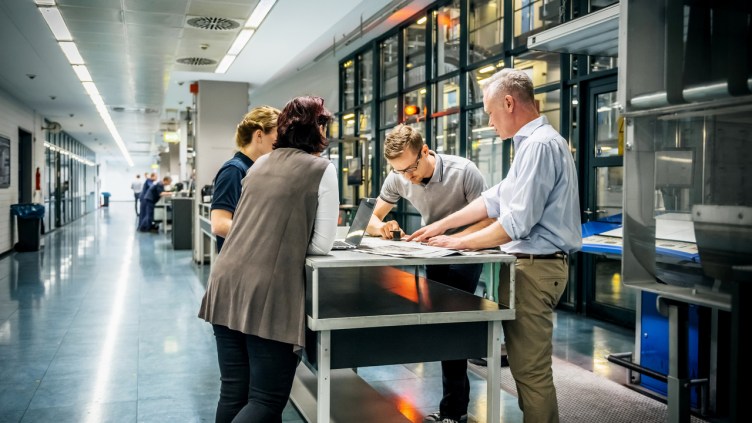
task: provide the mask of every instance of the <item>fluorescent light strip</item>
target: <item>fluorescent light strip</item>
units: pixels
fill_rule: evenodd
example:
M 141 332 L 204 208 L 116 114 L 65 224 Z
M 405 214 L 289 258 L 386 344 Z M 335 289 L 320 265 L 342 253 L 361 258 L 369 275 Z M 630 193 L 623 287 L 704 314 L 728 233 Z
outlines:
M 81 82 L 91 82 L 92 78 L 86 66 L 84 65 L 73 65 L 73 69 L 76 74 Z
M 246 28 L 251 28 L 255 29 L 259 27 L 262 22 L 276 2 L 276 0 L 261 0 L 257 5 L 254 10 L 251 14 L 245 25 Z
M 82 84 L 87 93 L 90 97 L 100 96 L 100 95 L 96 86 L 93 82 L 89 81 L 87 82 L 83 82 Z
M 224 74 L 229 68 L 259 27 L 274 5 L 277 0 L 260 0 L 252 12 L 244 27 L 239 33 L 228 51 L 215 70 L 215 73 Z
M 36 5 L 45 5 L 38 8 L 53 33 L 70 64 L 73 65 L 73 69 L 93 103 L 128 164 L 132 167 L 134 164 L 116 127 L 103 100 L 86 67 L 83 58 L 80 54 L 75 43 L 71 41 L 72 37 L 60 13 L 58 8 L 54 6 L 54 0 L 35 0 Z M 73 154 L 68 151 L 63 154 Z M 46 7 L 51 4 L 53 7 Z
M 60 152 L 61 154 L 69 156 L 74 159 L 89 166 L 94 166 L 97 164 L 93 162 L 75 154 L 61 147 L 56 146 L 48 142 L 44 142 L 44 147 L 56 152 Z
M 239 34 L 228 51 L 226 55 L 239 55 L 242 50 L 253 35 L 255 31 L 254 29 L 242 29 Z
M 67 41 L 72 40 L 71 34 L 65 23 L 61 14 L 57 7 L 51 6 L 53 7 L 39 7 L 39 10 L 53 34 L 58 41 Z
M 63 51 L 68 60 L 71 65 L 80 65 L 84 64 L 84 60 L 80 54 L 75 43 L 71 41 L 62 41 L 58 43 Z
M 233 55 L 226 55 L 221 61 L 215 71 L 215 73 L 219 73 L 223 74 L 227 71 L 234 61 L 237 56 Z

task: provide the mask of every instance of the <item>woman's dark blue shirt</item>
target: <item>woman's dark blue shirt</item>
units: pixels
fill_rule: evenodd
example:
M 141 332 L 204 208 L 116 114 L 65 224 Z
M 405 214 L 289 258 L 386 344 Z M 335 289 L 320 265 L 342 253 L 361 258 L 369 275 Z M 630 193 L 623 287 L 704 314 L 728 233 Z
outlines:
M 251 159 L 241 152 L 237 152 L 231 159 L 224 163 L 217 173 L 214 182 L 211 210 L 219 209 L 228 211 L 234 214 L 236 208 L 239 201 L 242 188 L 242 179 L 245 177 L 248 170 L 254 163 Z M 217 235 L 217 252 L 220 252 L 225 239 Z

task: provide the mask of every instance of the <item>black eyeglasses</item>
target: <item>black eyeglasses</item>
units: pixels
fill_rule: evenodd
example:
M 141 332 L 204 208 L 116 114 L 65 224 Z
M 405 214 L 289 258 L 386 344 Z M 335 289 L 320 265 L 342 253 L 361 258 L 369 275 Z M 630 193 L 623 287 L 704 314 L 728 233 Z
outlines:
M 414 164 L 404 169 L 400 170 L 395 169 L 392 171 L 398 174 L 410 174 L 417 170 L 420 161 L 422 157 L 422 152 L 419 152 L 416 160 Z

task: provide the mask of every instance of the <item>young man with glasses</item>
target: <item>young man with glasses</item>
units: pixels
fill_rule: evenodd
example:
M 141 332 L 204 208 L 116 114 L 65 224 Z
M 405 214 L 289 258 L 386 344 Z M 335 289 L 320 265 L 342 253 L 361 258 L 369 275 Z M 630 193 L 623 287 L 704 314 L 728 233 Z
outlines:
M 393 239 L 392 230 L 405 234 L 396 221 L 381 221 L 402 197 L 407 200 L 420 212 L 423 225 L 435 222 L 463 208 L 479 197 L 487 187 L 483 177 L 473 161 L 458 156 L 438 154 L 430 150 L 419 133 L 410 126 L 399 125 L 386 135 L 384 146 L 384 158 L 394 170 L 386 177 L 366 232 L 387 239 Z M 466 422 L 469 399 L 469 381 L 467 375 L 467 360 L 442 361 L 443 396 L 438 412 L 426 416 L 424 422 Z M 482 264 L 438 265 L 426 266 L 426 277 L 472 294 L 475 292 L 482 269 Z M 494 221 L 489 219 L 486 223 L 482 222 L 477 225 L 487 225 Z M 457 228 L 454 232 L 460 233 L 465 228 Z

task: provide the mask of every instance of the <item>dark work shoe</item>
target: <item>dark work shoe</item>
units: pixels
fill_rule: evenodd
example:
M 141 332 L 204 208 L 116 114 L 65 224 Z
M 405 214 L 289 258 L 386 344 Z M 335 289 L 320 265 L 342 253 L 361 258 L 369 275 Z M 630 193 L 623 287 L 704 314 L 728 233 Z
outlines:
M 466 423 L 468 418 L 467 414 L 462 415 L 459 420 L 449 418 L 443 415 L 439 412 L 435 412 L 428 415 L 424 417 L 423 423 Z

